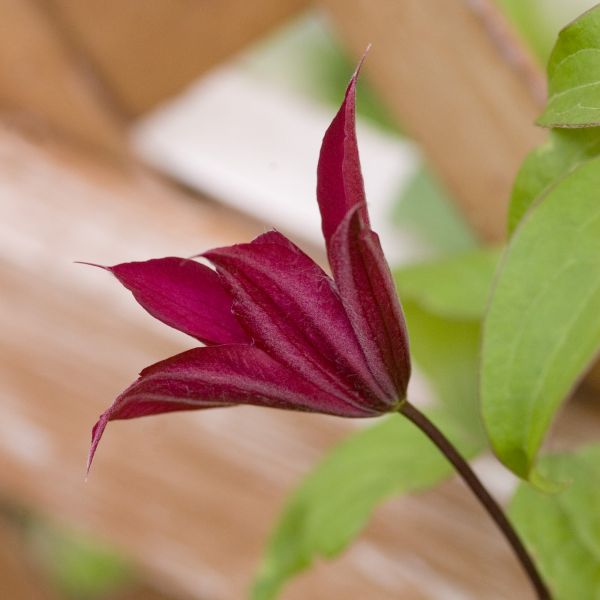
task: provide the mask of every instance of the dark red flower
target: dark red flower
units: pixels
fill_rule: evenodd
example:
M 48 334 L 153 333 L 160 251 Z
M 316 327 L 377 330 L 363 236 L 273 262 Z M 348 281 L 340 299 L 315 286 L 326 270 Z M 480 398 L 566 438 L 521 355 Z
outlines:
M 93 430 L 90 463 L 108 421 L 175 411 L 248 404 L 353 417 L 372 417 L 394 410 L 404 401 L 410 373 L 408 342 L 403 314 L 377 235 L 370 228 L 355 131 L 355 92 L 358 69 L 349 83 L 342 106 L 324 136 L 318 166 L 317 196 L 322 219 L 322 227 L 333 277 L 328 275 L 290 240 L 273 230 L 248 243 L 210 250 L 202 254 L 217 270 L 188 259 L 170 257 L 107 267 L 149 313 L 161 321 L 192 336 L 206 344 L 147 367 L 100 418 Z

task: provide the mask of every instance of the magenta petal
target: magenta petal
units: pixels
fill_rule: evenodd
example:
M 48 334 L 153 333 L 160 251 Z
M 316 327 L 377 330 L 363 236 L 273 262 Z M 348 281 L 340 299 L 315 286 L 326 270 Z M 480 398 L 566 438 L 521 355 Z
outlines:
M 398 400 L 404 399 L 410 374 L 410 360 L 406 325 L 390 271 L 386 261 L 377 235 L 362 223 L 356 207 L 343 220 L 331 240 L 330 251 L 330 263 L 338 289 L 346 310 L 370 368 L 380 385 Z
M 256 347 L 241 344 L 208 347 L 189 350 L 144 369 L 137 380 L 123 392 L 100 418 L 93 430 L 89 461 L 91 463 L 106 425 L 110 421 L 184 410 L 200 409 L 245 404 L 323 413 L 347 417 L 361 417 L 372 416 L 372 412 L 355 408 L 326 393 L 309 381 L 297 375 Z
M 138 302 L 153 316 L 166 324 L 192 336 L 209 345 L 249 342 L 249 338 L 242 329 L 232 313 L 232 298 L 223 286 L 219 277 L 213 270 L 192 260 L 174 257 L 169 257 L 139 262 L 122 263 L 108 268 L 126 288 L 130 290 Z
M 362 60 L 347 87 L 344 100 L 339 110 L 325 134 L 321 148 L 317 172 L 317 197 L 322 219 L 322 228 L 328 250 L 331 238 L 348 211 L 357 205 L 360 217 L 365 225 L 369 224 L 363 180 L 360 165 L 355 126 L 355 96 L 357 79 Z
M 234 312 L 257 345 L 279 361 L 316 384 L 322 389 L 358 406 L 368 406 L 371 410 L 380 411 L 387 407 L 385 396 L 370 372 L 362 351 L 332 280 L 318 265 L 284 236 L 271 232 L 276 238 L 274 243 L 267 243 L 262 237 L 256 242 L 211 250 L 204 255 L 215 264 L 234 298 Z

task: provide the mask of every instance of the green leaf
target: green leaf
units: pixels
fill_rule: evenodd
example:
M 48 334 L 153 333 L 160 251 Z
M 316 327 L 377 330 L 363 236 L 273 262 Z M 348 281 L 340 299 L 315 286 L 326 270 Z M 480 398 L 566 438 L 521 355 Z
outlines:
M 587 127 L 600 125 L 600 7 L 595 7 L 584 14 L 561 31 L 557 42 L 551 55 L 548 67 L 549 99 L 545 110 L 537 123 L 546 127 Z
M 478 375 L 481 332 L 481 321 L 485 312 L 488 295 L 499 256 L 499 250 L 481 248 L 434 261 L 429 261 L 394 270 L 394 277 L 406 317 L 410 341 L 412 359 L 430 382 L 438 400 L 442 402 L 464 425 L 484 439 L 479 411 Z
M 316 557 L 331 558 L 344 549 L 363 527 L 374 507 L 383 499 L 397 493 L 420 490 L 431 486 L 452 473 L 451 467 L 427 438 L 409 421 L 398 415 L 393 415 L 378 424 L 355 435 L 339 446 L 311 473 L 292 497 L 268 546 L 266 559 L 258 575 L 251 596 L 253 600 L 273 600 L 284 582 L 293 575 L 309 567 Z M 440 411 L 430 416 L 466 455 L 472 455 L 479 447 L 452 417 Z
M 599 155 L 600 151 L 600 128 L 587 128 L 572 130 L 556 129 L 551 131 L 548 142 L 532 151 L 527 157 L 522 165 L 516 178 L 511 197 L 509 210 L 508 223 L 509 234 L 513 233 L 519 222 L 532 204 L 551 188 L 550 187 L 582 163 Z
M 481 396 L 484 421 L 492 444 L 500 460 L 523 479 L 538 480 L 533 468 L 538 450 L 560 404 L 593 359 L 600 346 L 600 159 L 594 159 L 578 167 L 551 189 L 542 201 L 532 208 L 515 233 L 504 257 L 484 326 L 482 357 Z
M 58 588 L 67 598 L 99 599 L 107 596 L 131 581 L 132 577 L 131 568 L 118 554 L 85 536 L 65 531 L 56 527 L 42 523 L 37 523 L 32 534 L 38 556 L 45 565 Z
M 401 194 L 395 206 L 393 217 L 394 222 L 406 230 L 410 231 L 436 253 L 444 254 L 469 250 L 477 246 L 477 239 L 464 218 L 457 209 L 443 186 L 423 164 L 412 176 L 407 185 L 403 187 Z
M 451 257 L 429 262 L 421 263 L 396 270 L 394 276 L 399 294 L 404 303 L 408 298 L 418 303 L 426 310 L 440 316 L 454 319 L 473 320 L 481 319 L 485 311 L 489 292 L 500 251 L 496 249 L 478 249 L 458 254 Z
M 485 312 L 488 295 L 499 256 L 499 250 L 481 248 L 434 261 L 428 261 L 394 270 L 394 278 L 406 317 L 410 341 L 412 359 L 428 379 L 438 399 L 472 431 L 481 431 L 481 420 L 479 414 L 478 374 L 481 331 L 481 321 Z
M 545 458 L 540 466 L 555 480 L 572 480 L 570 487 L 560 494 L 550 495 L 541 493 L 527 484 L 521 484 L 510 504 L 509 515 L 535 558 L 542 575 L 552 589 L 555 600 L 600 599 L 600 445 L 588 447 L 573 454 L 563 454 Z

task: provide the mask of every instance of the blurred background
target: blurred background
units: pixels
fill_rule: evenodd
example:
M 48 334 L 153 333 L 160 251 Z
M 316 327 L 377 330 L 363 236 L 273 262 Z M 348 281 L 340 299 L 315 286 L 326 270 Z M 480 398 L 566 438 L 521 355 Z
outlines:
M 108 264 L 168 255 L 189 256 L 211 247 L 247 240 L 272 226 L 282 230 L 321 262 L 324 258 L 315 194 L 317 151 L 357 60 L 369 42 L 373 44 L 359 87 L 359 141 L 371 213 L 393 266 L 503 240 L 506 208 L 514 175 L 525 154 L 544 138 L 532 123 L 545 101 L 543 68 L 559 28 L 594 3 L 586 0 L 319 0 L 0 0 L 0 409 L 0 599 L 162 599 L 232 600 L 244 597 L 268 535 L 287 494 L 326 450 L 361 424 L 245 408 L 185 414 L 114 424 L 107 432 L 88 483 L 83 478 L 91 425 L 99 414 L 143 366 L 192 346 L 190 340 L 155 322 L 105 274 L 73 264 L 74 259 Z M 334 564 L 321 565 L 294 581 L 282 596 L 290 600 L 311 598 L 446 599 L 519 597 L 524 585 L 517 567 L 483 516 L 471 518 L 472 502 L 453 481 L 417 499 L 408 497 L 385 504 L 356 545 Z M 500 497 L 511 484 L 485 463 L 491 484 Z M 416 376 L 413 394 L 425 400 L 430 393 L 425 378 Z

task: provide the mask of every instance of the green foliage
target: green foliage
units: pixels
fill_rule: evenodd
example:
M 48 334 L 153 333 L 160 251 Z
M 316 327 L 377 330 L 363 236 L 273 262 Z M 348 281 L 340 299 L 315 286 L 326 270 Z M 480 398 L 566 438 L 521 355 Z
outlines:
M 600 154 L 600 128 L 584 128 L 571 130 L 565 129 L 551 130 L 548 142 L 531 152 L 522 165 L 516 178 L 510 202 L 508 222 L 509 235 L 512 233 L 531 205 L 538 200 L 558 181 L 582 163 Z
M 561 402 L 595 356 L 600 344 L 600 204 L 600 159 L 596 158 L 578 167 L 553 187 L 539 204 L 532 208 L 515 233 L 505 255 L 485 322 L 482 353 L 482 379 L 481 390 L 484 421 L 493 446 L 500 460 L 520 477 L 541 483 L 538 473 L 533 470 L 537 452 Z
M 595 4 L 597 0 L 570 0 L 562 2 L 551 0 L 495 0 L 496 3 L 510 20 L 522 36 L 536 56 L 540 64 L 546 64 L 560 28 L 565 24 Z
M 600 445 L 588 447 L 573 454 L 564 454 L 548 457 L 543 460 L 545 469 L 554 480 L 573 481 L 563 493 L 552 495 L 541 493 L 527 484 L 521 484 L 510 505 L 509 514 L 535 558 L 544 578 L 552 588 L 555 600 L 596 599 L 600 597 Z
M 458 419 L 465 429 L 474 435 L 484 443 L 485 435 L 480 418 L 478 402 L 478 372 L 481 326 L 479 321 L 445 318 L 428 311 L 415 302 L 409 301 L 403 306 L 407 317 L 411 339 L 411 352 L 418 367 L 426 376 L 436 396 L 450 413 Z
M 498 280 L 484 328 L 482 367 L 482 399 L 484 420 L 493 445 L 500 459 L 518 475 L 542 487 L 551 485 L 534 467 L 539 448 L 560 404 L 598 352 L 600 345 L 600 206 L 598 200 L 600 156 L 600 97 L 600 8 L 596 6 L 562 30 L 548 65 L 549 101 L 539 123 L 553 128 L 548 143 L 529 154 L 519 172 L 512 193 L 508 227 L 513 235 Z
M 594 7 L 562 30 L 550 58 L 548 67 L 549 99 L 545 110 L 537 123 L 546 127 L 587 127 L 600 125 L 600 7 Z
M 361 431 L 336 448 L 305 480 L 293 496 L 278 524 L 267 551 L 267 557 L 261 569 L 252 593 L 253 600 L 269 600 L 275 598 L 282 584 L 294 574 L 308 567 L 317 556 L 331 558 L 346 547 L 363 527 L 374 507 L 385 498 L 393 494 L 427 488 L 451 474 L 451 467 L 425 436 L 408 421 L 398 415 L 394 415 L 372 427 Z M 466 455 L 472 455 L 478 446 L 465 433 L 463 428 L 449 415 L 440 412 L 430 415 Z
M 57 587 L 66 597 L 75 600 L 92 600 L 106 597 L 131 579 L 131 572 L 128 565 L 114 552 L 83 536 L 70 533 L 51 526 L 36 524 L 34 534 L 38 555 L 47 568 Z
M 441 184 L 426 167 L 421 166 L 414 174 L 404 188 L 395 206 L 393 217 L 394 222 L 400 224 L 404 230 L 408 230 L 415 235 L 437 254 L 444 254 L 470 250 L 477 246 L 477 239 L 453 203 Z
M 458 418 L 465 428 L 483 441 L 478 399 L 478 376 L 481 323 L 485 312 L 488 294 L 500 251 L 493 249 L 476 249 L 450 257 L 409 266 L 395 270 L 394 276 L 407 320 L 413 361 L 429 381 L 437 398 L 450 413 Z
M 375 506 L 393 494 L 420 490 L 432 486 L 451 474 L 452 470 L 446 460 L 424 435 L 408 421 L 398 416 L 391 417 L 354 435 L 331 452 L 305 480 L 293 495 L 278 524 L 267 549 L 266 557 L 253 590 L 253 600 L 268 600 L 274 598 L 285 581 L 311 564 L 318 557 L 332 557 L 344 549 L 360 532 Z M 483 448 L 485 437 L 479 421 L 477 397 L 477 375 L 480 323 L 485 304 L 485 296 L 495 265 L 495 252 L 478 250 L 455 259 L 398 270 L 395 274 L 402 298 L 412 341 L 412 356 L 431 382 L 442 404 L 429 415 L 467 456 L 473 456 Z M 461 279 L 479 300 L 470 299 L 466 307 L 448 284 L 460 273 Z M 431 303 L 437 289 L 440 300 Z
M 395 278 L 402 301 L 409 299 L 417 302 L 425 309 L 434 314 L 454 319 L 477 320 L 483 317 L 495 269 L 500 253 L 498 249 L 478 249 L 438 260 L 407 267 L 395 271 Z

